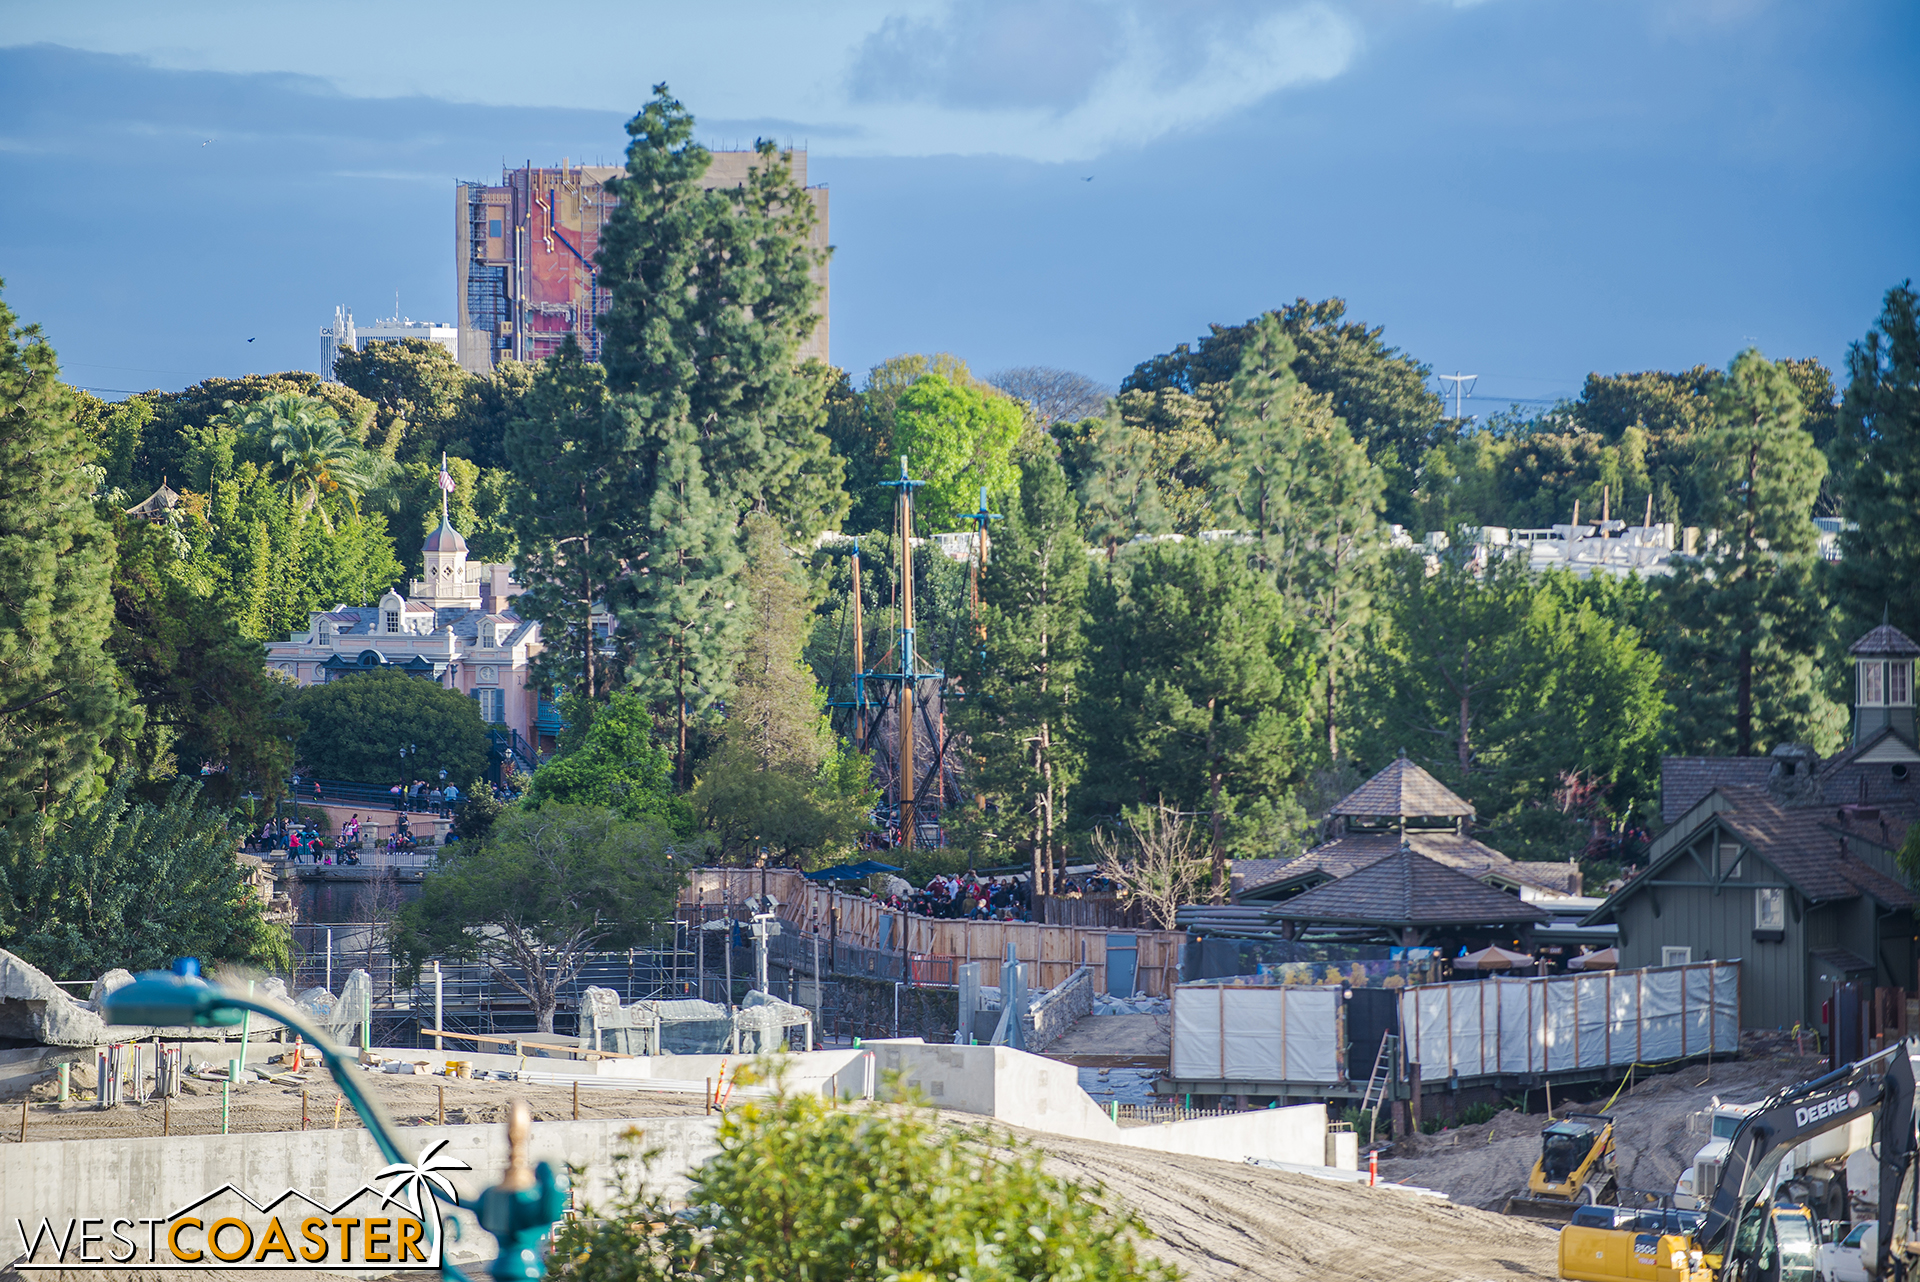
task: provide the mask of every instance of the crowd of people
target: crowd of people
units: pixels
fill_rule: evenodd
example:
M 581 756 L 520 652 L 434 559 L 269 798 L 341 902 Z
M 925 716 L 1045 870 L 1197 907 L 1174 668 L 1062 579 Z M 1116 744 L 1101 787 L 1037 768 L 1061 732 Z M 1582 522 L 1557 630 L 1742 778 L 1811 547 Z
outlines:
M 1024 873 L 998 877 L 982 875 L 971 870 L 964 874 L 935 875 L 923 889 L 915 889 L 901 878 L 891 878 L 887 892 L 871 896 L 891 908 L 931 918 L 1024 922 L 1034 920 L 1030 877 Z M 1115 893 L 1117 886 L 1110 878 L 1094 875 L 1063 879 L 1054 895 L 1063 899 Z

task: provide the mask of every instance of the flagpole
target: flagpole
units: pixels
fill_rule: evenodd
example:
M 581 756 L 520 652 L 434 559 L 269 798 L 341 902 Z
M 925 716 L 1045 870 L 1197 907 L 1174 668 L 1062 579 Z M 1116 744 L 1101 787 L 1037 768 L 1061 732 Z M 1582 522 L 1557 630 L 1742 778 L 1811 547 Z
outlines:
M 449 523 L 448 512 L 448 497 L 449 489 L 445 482 L 449 477 L 447 466 L 447 454 L 443 450 L 443 457 L 439 487 L 442 493 L 443 524 Z

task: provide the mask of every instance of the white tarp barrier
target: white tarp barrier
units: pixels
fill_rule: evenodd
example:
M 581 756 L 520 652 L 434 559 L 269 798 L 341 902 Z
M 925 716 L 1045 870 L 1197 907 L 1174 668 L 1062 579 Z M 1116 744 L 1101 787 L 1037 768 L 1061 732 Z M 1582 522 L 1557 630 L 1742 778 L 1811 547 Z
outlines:
M 1288 1081 L 1334 1083 L 1343 1079 L 1339 988 L 1250 985 L 1182 986 L 1176 988 L 1172 1006 L 1173 1023 L 1171 1069 L 1174 1078 L 1252 1082 Z
M 1399 1001 L 1408 1059 L 1421 1064 L 1423 1077 L 1553 1073 L 1738 1052 L 1739 978 L 1737 962 L 1712 962 L 1679 967 L 1534 978 L 1499 978 L 1423 986 L 1406 990 Z

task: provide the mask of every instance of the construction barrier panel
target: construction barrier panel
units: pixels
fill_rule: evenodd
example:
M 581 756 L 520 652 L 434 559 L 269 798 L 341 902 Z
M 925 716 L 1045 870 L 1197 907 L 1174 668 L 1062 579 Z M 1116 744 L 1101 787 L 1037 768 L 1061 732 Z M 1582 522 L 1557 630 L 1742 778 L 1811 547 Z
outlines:
M 1274 985 L 1189 985 L 1178 986 L 1173 994 L 1171 1076 L 1176 1079 L 1263 1082 L 1337 1083 L 1344 1079 L 1342 992 L 1337 987 L 1290 987 Z
M 1713 1054 L 1736 1055 L 1739 1049 L 1739 963 L 1710 962 L 1684 966 L 1537 978 L 1493 978 L 1409 988 L 1400 996 L 1400 1021 L 1408 1059 L 1421 1065 L 1424 1078 L 1551 1073 L 1659 1062 Z

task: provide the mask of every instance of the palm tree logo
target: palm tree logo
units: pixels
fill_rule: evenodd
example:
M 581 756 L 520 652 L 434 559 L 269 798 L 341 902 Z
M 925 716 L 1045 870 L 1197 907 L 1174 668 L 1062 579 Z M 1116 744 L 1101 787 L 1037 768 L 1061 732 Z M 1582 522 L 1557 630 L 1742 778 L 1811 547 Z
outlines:
M 392 1163 L 374 1175 L 375 1181 L 392 1179 L 393 1183 L 380 1193 L 382 1205 L 398 1205 L 423 1222 L 427 1222 L 426 1207 L 434 1201 L 432 1189 L 437 1189 L 457 1205 L 458 1197 L 450 1180 L 441 1171 L 472 1170 L 468 1163 L 440 1152 L 450 1142 L 442 1138 L 426 1148 L 415 1163 Z M 440 1215 L 436 1207 L 431 1219 L 436 1256 L 440 1238 Z

